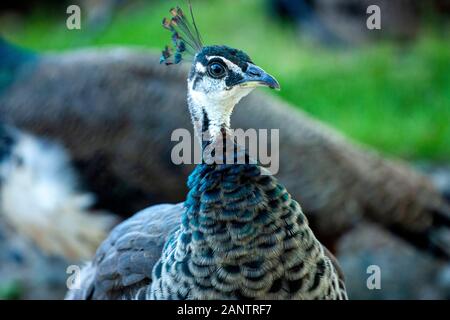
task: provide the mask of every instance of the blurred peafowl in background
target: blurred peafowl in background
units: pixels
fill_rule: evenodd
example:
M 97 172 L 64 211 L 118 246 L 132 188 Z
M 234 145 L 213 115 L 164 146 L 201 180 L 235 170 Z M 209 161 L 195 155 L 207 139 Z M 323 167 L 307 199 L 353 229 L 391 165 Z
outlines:
M 66 269 L 69 264 L 79 263 L 92 257 L 98 246 L 118 219 L 108 213 L 92 208 L 96 197 L 82 188 L 70 163 L 67 153 L 59 144 L 35 137 L 0 123 L 0 289 L 0 298 L 45 299 L 57 299 L 63 296 L 67 276 Z
M 68 150 L 81 179 L 97 197 L 97 208 L 119 213 L 125 217 L 151 204 L 182 201 L 187 193 L 185 182 L 192 166 L 174 166 L 170 159 L 172 145 L 168 143 L 174 128 L 190 128 L 189 116 L 180 110 L 186 105 L 185 70 L 158 66 L 159 55 L 140 49 L 86 49 L 60 54 L 31 54 L 2 41 L 1 52 L 18 51 L 13 55 L 1 55 L 1 77 L 0 110 L 3 121 L 37 136 L 58 141 Z M 232 121 L 238 128 L 280 128 L 280 181 L 301 204 L 317 237 L 333 250 L 341 236 L 364 220 L 372 221 L 418 248 L 448 261 L 448 244 L 444 236 L 448 233 L 449 217 L 448 205 L 427 178 L 400 161 L 383 159 L 375 152 L 352 142 L 337 132 L 276 98 L 260 93 L 253 93 L 236 108 Z
M 46 254 L 63 257 L 75 261 L 90 258 L 101 241 L 115 222 L 115 218 L 107 214 L 101 213 L 93 214 L 92 207 L 95 201 L 95 196 L 82 190 L 71 164 L 70 159 L 63 147 L 46 139 L 38 138 L 9 126 L 5 125 L 2 114 L 0 118 L 0 219 L 5 220 L 18 232 L 25 235 L 41 248 Z M 15 81 L 15 76 L 23 71 L 28 72 L 26 65 L 32 66 L 38 58 L 35 54 L 9 46 L 0 38 L 0 54 L 1 60 L 0 83 L 0 93 Z
M 107 213 L 96 212 L 92 207 L 95 201 L 95 195 L 82 191 L 65 150 L 59 145 L 10 128 L 0 123 L 0 217 L 5 220 L 19 233 L 27 236 L 48 255 L 64 257 L 72 261 L 79 261 L 90 258 L 115 222 L 115 218 Z
M 279 18 L 292 22 L 298 28 L 300 36 L 305 36 L 320 41 L 323 45 L 338 44 L 354 45 L 382 39 L 411 40 L 416 36 L 421 28 L 421 20 L 420 11 L 431 12 L 439 1 L 433 0 L 425 3 L 415 0 L 398 0 L 394 1 L 386 0 L 267 0 L 270 12 Z M 374 33 L 366 27 L 367 8 L 372 5 L 377 5 L 383 13 L 382 18 L 382 29 Z

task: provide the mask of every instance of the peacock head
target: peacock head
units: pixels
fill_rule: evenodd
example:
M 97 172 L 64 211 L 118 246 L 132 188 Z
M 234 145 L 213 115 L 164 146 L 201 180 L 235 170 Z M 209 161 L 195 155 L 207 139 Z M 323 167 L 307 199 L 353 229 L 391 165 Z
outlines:
M 172 35 L 173 49 L 167 46 L 162 53 L 160 62 L 168 65 L 180 63 L 187 55 L 193 57 L 191 69 L 188 78 L 188 101 L 194 120 L 204 120 L 206 114 L 208 120 L 221 127 L 229 125 L 229 119 L 234 106 L 244 97 L 257 87 L 263 86 L 278 90 L 280 86 L 275 78 L 253 63 L 252 59 L 243 51 L 222 45 L 204 46 L 193 16 L 192 7 L 189 2 L 191 22 L 179 7 L 170 10 L 171 18 L 164 18 L 163 27 L 171 31 Z
M 210 104 L 219 105 L 235 105 L 240 99 L 248 94 L 257 87 L 264 86 L 274 89 L 280 89 L 279 84 L 275 78 L 253 63 L 250 57 L 242 51 L 225 46 L 209 46 L 203 47 L 200 52 L 196 54 L 188 79 L 188 88 L 191 98 L 196 99 L 199 104 L 206 105 Z

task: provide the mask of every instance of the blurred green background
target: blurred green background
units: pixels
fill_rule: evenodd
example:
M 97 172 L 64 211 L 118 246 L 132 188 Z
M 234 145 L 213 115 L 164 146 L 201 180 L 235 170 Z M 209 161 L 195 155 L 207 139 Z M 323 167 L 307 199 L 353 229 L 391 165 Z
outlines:
M 372 146 L 386 153 L 413 160 L 429 159 L 435 161 L 448 161 L 450 157 L 450 39 L 447 32 L 428 22 L 414 41 L 406 44 L 385 40 L 359 46 L 323 47 L 306 40 L 299 40 L 298 31 L 289 23 L 272 19 L 263 1 L 253 0 L 218 0 L 194 1 L 196 19 L 206 44 L 225 44 L 242 49 L 248 53 L 256 63 L 277 77 L 283 89 L 276 94 L 316 117 L 330 124 L 356 140 Z M 1 33 L 7 39 L 22 46 L 41 51 L 71 49 L 88 46 L 125 45 L 139 45 L 159 50 L 171 41 L 169 33 L 161 27 L 162 17 L 167 16 L 170 7 L 180 3 L 186 5 L 183 1 L 156 0 L 152 1 L 139 1 L 120 10 L 104 28 L 98 28 L 83 24 L 82 29 L 69 31 L 65 26 L 66 13 L 56 9 L 52 12 L 37 6 L 25 17 L 6 16 L 1 19 Z

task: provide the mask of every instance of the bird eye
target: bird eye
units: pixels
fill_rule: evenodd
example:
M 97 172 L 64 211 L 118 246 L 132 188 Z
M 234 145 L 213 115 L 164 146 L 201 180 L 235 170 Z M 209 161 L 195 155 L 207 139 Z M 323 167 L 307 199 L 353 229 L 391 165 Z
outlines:
M 221 63 L 217 62 L 212 62 L 208 67 L 208 72 L 211 77 L 216 78 L 220 78 L 224 76 L 226 72 L 226 70 L 224 66 Z

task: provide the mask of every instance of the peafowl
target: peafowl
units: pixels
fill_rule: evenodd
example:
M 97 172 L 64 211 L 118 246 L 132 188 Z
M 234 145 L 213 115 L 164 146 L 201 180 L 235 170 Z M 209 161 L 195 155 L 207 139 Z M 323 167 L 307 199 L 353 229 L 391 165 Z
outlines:
M 0 55 L 0 73 L 4 80 L 0 90 L 0 113 L 5 120 L 36 135 L 61 141 L 69 151 L 76 167 L 88 186 L 98 197 L 99 207 L 128 216 L 150 204 L 182 201 L 187 191 L 185 182 L 193 166 L 175 166 L 170 162 L 171 144 L 167 143 L 174 129 L 189 127 L 189 115 L 176 111 L 186 104 L 185 69 L 166 68 L 158 65 L 159 57 L 146 50 L 118 48 L 108 49 L 84 49 L 66 53 L 52 54 L 27 53 L 3 41 L 0 46 L 2 52 L 17 51 L 21 54 Z M 442 195 L 431 183 L 429 179 L 401 161 L 383 158 L 378 153 L 354 142 L 290 105 L 264 93 L 254 92 L 240 103 L 233 115 L 233 120 L 238 128 L 284 128 L 280 132 L 280 170 L 278 177 L 294 197 L 301 202 L 313 229 L 324 244 L 332 249 L 343 234 L 363 220 L 371 220 L 418 248 L 448 260 L 450 247 L 441 235 L 450 229 L 450 210 Z
M 95 200 L 94 195 L 81 190 L 66 151 L 58 144 L 37 138 L 0 123 L 0 217 L 13 227 L 16 232 L 26 237 L 39 247 L 45 254 L 65 258 L 71 261 L 78 261 L 91 258 L 98 246 L 116 222 L 116 218 L 105 212 L 97 212 L 91 208 Z
M 177 51 L 173 54 L 167 46 L 161 60 L 167 64 L 179 63 L 185 51 L 195 54 L 188 80 L 188 103 L 195 133 L 202 145 L 203 152 L 211 148 L 217 151 L 205 156 L 189 177 L 188 184 L 190 191 L 184 204 L 153 206 L 124 222 L 115 229 L 99 250 L 92 264 L 82 270 L 80 288 L 69 292 L 68 298 L 95 299 L 313 299 L 347 299 L 343 280 L 335 262 L 315 237 L 299 205 L 266 169 L 251 161 L 243 149 L 234 144 L 230 126 L 230 117 L 235 105 L 255 88 L 261 86 L 279 89 L 279 84 L 275 79 L 253 63 L 249 56 L 242 51 L 224 46 L 203 46 L 191 12 L 193 28 L 181 9 L 171 9 L 172 18 L 164 20 L 163 25 L 170 30 Z M 245 163 L 237 164 L 235 160 L 243 158 Z M 220 151 L 231 144 L 232 150 Z M 162 239 L 166 240 L 161 252 Z
M 394 1 L 384 0 L 268 0 L 272 13 L 297 24 L 300 30 L 299 34 L 312 36 L 324 44 L 359 44 L 384 38 L 400 40 L 409 40 L 416 37 L 421 27 L 420 14 L 420 1 L 414 0 L 398 0 Z M 366 28 L 367 11 L 370 5 L 377 5 L 382 11 L 382 28 L 375 33 Z

